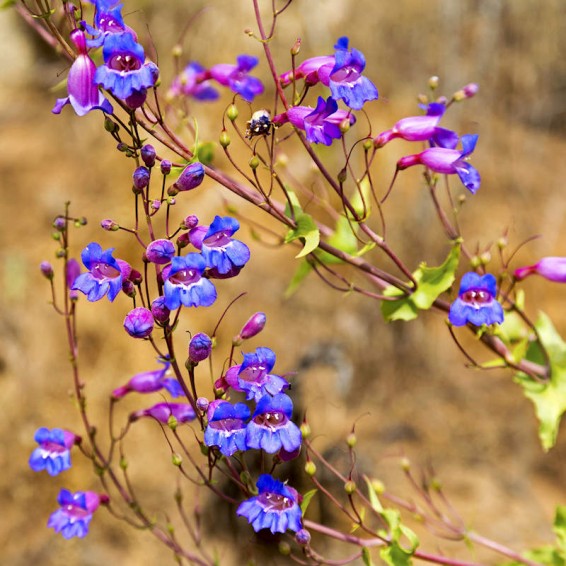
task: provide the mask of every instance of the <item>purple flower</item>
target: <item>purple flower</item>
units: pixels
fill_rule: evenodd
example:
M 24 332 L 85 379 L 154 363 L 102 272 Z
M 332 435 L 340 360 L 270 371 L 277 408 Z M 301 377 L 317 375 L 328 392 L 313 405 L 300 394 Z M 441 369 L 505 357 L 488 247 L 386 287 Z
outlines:
M 216 216 L 210 226 L 202 226 L 192 229 L 189 233 L 191 244 L 200 250 L 212 277 L 236 276 L 250 258 L 250 250 L 245 244 L 231 237 L 240 227 L 239 222 L 233 218 Z
M 80 442 L 80 437 L 68 431 L 57 428 L 50 430 L 44 427 L 37 429 L 34 439 L 40 446 L 33 451 L 29 460 L 29 465 L 33 471 L 47 470 L 50 475 L 54 476 L 71 467 L 70 450 L 76 443 Z
M 228 87 L 233 91 L 239 94 L 242 98 L 248 102 L 252 102 L 254 97 L 264 92 L 264 86 L 260 80 L 247 74 L 258 64 L 258 58 L 250 55 L 238 55 L 236 65 L 226 64 L 217 64 L 210 68 L 208 75 L 222 85 Z
M 250 417 L 250 410 L 244 403 L 238 403 L 233 405 L 226 401 L 218 400 L 210 403 L 207 410 L 208 424 L 204 434 L 204 443 L 208 446 L 216 446 L 221 453 L 228 457 L 239 451 L 244 451 L 247 449 L 246 442 L 246 422 Z
M 443 147 L 448 147 L 452 149 L 457 146 L 458 136 L 454 132 L 438 127 L 438 124 L 444 113 L 446 108 L 444 104 L 435 102 L 428 105 L 426 115 L 420 116 L 409 117 L 399 120 L 391 129 L 381 133 L 374 140 L 375 147 L 381 147 L 393 139 L 401 138 L 407 141 L 430 141 L 435 145 Z
M 206 333 L 196 333 L 191 339 L 189 343 L 188 354 L 188 358 L 191 363 L 196 364 L 207 359 L 210 355 L 212 350 L 212 340 Z
M 179 191 L 189 191 L 199 186 L 203 181 L 205 174 L 203 164 L 197 161 L 186 166 L 173 186 Z
M 514 275 L 517 280 L 521 280 L 530 275 L 537 274 L 553 282 L 566 283 L 566 257 L 546 257 L 539 260 L 536 264 L 519 268 L 515 271 Z
M 270 349 L 265 347 L 259 347 L 253 353 L 244 354 L 243 364 L 234 366 L 228 369 L 225 376 L 216 382 L 217 388 L 226 388 L 231 387 L 233 390 L 245 392 L 248 400 L 253 399 L 257 402 L 265 395 L 275 395 L 288 389 L 289 385 L 288 381 L 277 375 L 273 375 L 269 373 L 273 368 L 276 360 L 274 352 Z
M 135 32 L 129 27 L 125 25 L 122 13 L 122 4 L 119 4 L 119 0 L 88 0 L 95 5 L 94 28 L 83 21 L 82 23 L 89 34 L 93 36 L 93 39 L 88 40 L 89 47 L 98 47 L 102 46 L 107 36 L 111 34 L 126 32 L 130 33 L 137 39 Z
M 114 248 L 103 251 L 99 243 L 91 242 L 83 251 L 81 255 L 82 262 L 89 271 L 77 276 L 72 286 L 72 290 L 78 290 L 84 293 L 89 301 L 98 301 L 106 295 L 111 302 L 114 300 L 122 288 L 122 284 L 123 276 L 120 264 L 112 255 Z
M 113 112 L 112 106 L 100 91 L 95 81 L 96 66 L 87 53 L 86 37 L 83 31 L 76 29 L 71 32 L 71 39 L 77 48 L 78 54 L 69 71 L 67 82 L 68 97 L 57 100 L 52 112 L 58 115 L 66 104 L 70 103 L 77 115 L 83 116 L 94 109 L 98 109 L 110 114 Z
M 115 399 L 119 399 L 131 392 L 148 393 L 158 391 L 164 388 L 175 398 L 184 395 L 183 390 L 179 382 L 175 379 L 165 377 L 170 365 L 169 361 L 159 359 L 158 362 L 165 366 L 161 369 L 139 373 L 133 376 L 125 385 L 118 388 L 113 391 L 112 395 Z
M 175 246 L 170 240 L 164 239 L 153 240 L 147 247 L 145 254 L 149 261 L 155 264 L 164 265 L 170 262 L 175 255 Z
M 95 82 L 112 93 L 118 98 L 125 101 L 132 109 L 141 106 L 145 100 L 147 89 L 154 86 L 158 78 L 159 72 L 157 66 L 152 62 L 145 62 L 145 55 L 143 47 L 138 43 L 130 32 L 124 32 L 110 34 L 105 38 L 103 48 L 103 56 L 105 64 L 96 70 Z
M 209 306 L 213 304 L 217 296 L 215 286 L 207 279 L 202 277 L 206 264 L 201 254 L 190 253 L 184 256 L 177 256 L 172 258 L 171 266 L 167 266 L 163 271 L 165 304 L 170 310 L 174 310 L 183 305 L 188 307 Z
M 320 82 L 328 86 L 329 82 L 329 76 L 336 63 L 335 56 L 319 56 L 307 59 L 295 68 L 295 72 L 291 71 L 283 74 L 279 77 L 280 84 L 284 87 L 289 85 L 295 80 L 304 78 L 306 83 L 310 86 Z
M 302 530 L 302 514 L 299 504 L 299 495 L 295 489 L 286 485 L 266 473 L 258 477 L 257 486 L 259 494 L 241 503 L 235 513 L 246 518 L 256 532 L 267 528 L 273 533 L 284 533 L 288 530 L 296 532 Z
M 93 514 L 102 502 L 102 504 L 108 503 L 108 497 L 103 494 L 99 494 L 89 491 L 72 493 L 66 489 L 62 489 L 59 494 L 57 500 L 61 508 L 52 513 L 48 521 L 47 526 L 62 534 L 64 538 L 69 539 L 75 537 L 83 538 L 88 532 L 88 528 Z
M 152 333 L 154 326 L 154 319 L 150 310 L 144 307 L 137 307 L 130 311 L 125 318 L 123 326 L 129 335 L 135 338 L 145 338 Z
M 261 312 L 257 312 L 250 317 L 243 327 L 239 334 L 239 338 L 242 340 L 246 340 L 251 338 L 255 336 L 261 332 L 265 326 L 266 322 L 266 317 L 265 313 Z
M 291 420 L 293 407 L 291 399 L 287 395 L 280 393 L 273 397 L 266 395 L 259 400 L 251 421 L 247 424 L 246 441 L 248 448 L 262 449 L 271 454 L 279 452 L 282 448 L 289 453 L 295 451 L 301 446 L 302 438 L 300 430 Z
M 196 62 L 190 62 L 174 81 L 169 91 L 170 96 L 189 96 L 201 101 L 211 101 L 219 98 L 219 92 L 211 85 L 211 81 L 206 79 L 207 75 L 206 69 Z
M 341 37 L 335 46 L 336 51 L 335 56 L 335 65 L 328 78 L 328 84 L 334 99 L 343 99 L 346 105 L 355 110 L 360 110 L 366 101 L 374 100 L 378 98 L 378 91 L 374 84 L 368 79 L 362 75 L 366 63 L 364 55 L 356 49 L 348 50 L 348 37 Z
M 496 299 L 497 290 L 495 277 L 491 274 L 486 274 L 482 276 L 474 272 L 468 272 L 462 277 L 458 297 L 453 303 L 450 308 L 449 317 L 450 322 L 455 326 L 465 326 L 468 322 L 476 326 L 499 324 L 503 323 L 504 315 L 502 307 Z
M 406 156 L 400 159 L 397 164 L 397 169 L 402 170 L 417 164 L 421 164 L 435 172 L 443 174 L 457 174 L 464 185 L 474 195 L 479 188 L 481 180 L 479 172 L 472 166 L 467 161 L 468 156 L 473 152 L 479 135 L 465 135 L 461 137 L 462 150 L 443 147 L 434 147 L 428 148 L 418 154 Z
M 149 408 L 137 411 L 130 415 L 130 420 L 134 421 L 144 417 L 151 417 L 164 424 L 168 424 L 171 417 L 172 417 L 179 423 L 184 423 L 193 421 L 196 417 L 195 413 L 191 405 L 186 403 L 174 403 L 162 402 L 156 404 Z

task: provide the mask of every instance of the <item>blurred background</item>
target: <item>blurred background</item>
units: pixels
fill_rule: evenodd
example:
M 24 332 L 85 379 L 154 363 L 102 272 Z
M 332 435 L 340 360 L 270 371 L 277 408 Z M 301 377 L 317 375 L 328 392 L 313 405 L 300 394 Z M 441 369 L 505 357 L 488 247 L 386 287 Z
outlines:
M 565 502 L 566 431 L 563 425 L 557 446 L 546 455 L 540 447 L 533 410 L 508 372 L 471 370 L 447 334 L 443 316 L 433 312 L 412 323 L 383 323 L 377 303 L 331 290 L 313 276 L 288 300 L 283 295 L 295 268 L 294 250 L 254 242 L 252 231 L 245 225 L 239 236 L 253 248 L 252 260 L 237 279 L 221 282 L 219 303 L 204 313 L 191 311 L 183 320 L 183 331 L 212 331 L 227 304 L 241 292 L 248 291 L 223 321 L 219 334 L 219 368 L 233 336 L 253 311 L 262 310 L 269 316 L 266 330 L 243 351 L 266 345 L 277 353 L 276 373 L 299 372 L 293 377 L 295 402 L 307 409 L 319 449 L 346 455 L 345 438 L 356 422 L 360 468 L 398 493 L 413 496 L 401 477 L 398 456 L 409 455 L 416 471 L 432 466 L 467 525 L 517 550 L 552 541 L 551 523 L 555 505 Z M 132 165 L 117 152 L 98 112 L 79 119 L 68 106 L 59 117 L 50 114 L 55 98 L 64 94 L 50 90 L 65 77 L 68 69 L 9 9 L 0 13 L 0 185 L 2 192 L 0 267 L 0 377 L 2 385 L 0 475 L 0 563 L 14 565 L 174 564 L 174 558 L 148 534 L 131 529 L 102 510 L 96 514 L 87 539 L 66 541 L 44 527 L 60 489 L 99 489 L 90 467 L 75 452 L 73 470 L 55 478 L 31 472 L 27 465 L 35 430 L 41 426 L 77 429 L 80 423 L 72 399 L 63 323 L 50 306 L 49 290 L 37 267 L 44 258 L 55 262 L 51 223 L 69 199 L 73 214 L 89 218 L 89 225 L 71 232 L 75 255 L 92 239 L 119 250 L 119 257 L 135 260 L 139 251 L 120 233 L 105 233 L 97 226 L 107 216 L 127 226 L 130 222 Z M 459 132 L 481 135 L 472 162 L 482 174 L 482 189 L 466 203 L 460 221 L 469 248 L 483 250 L 507 231 L 511 248 L 540 233 L 516 258 L 517 266 L 532 263 L 542 256 L 566 255 L 566 197 L 562 194 L 566 168 L 566 4 L 561 0 L 446 0 L 379 2 L 368 0 L 296 0 L 279 20 L 277 34 L 271 44 L 280 73 L 290 68 L 289 50 L 298 36 L 302 38 L 301 58 L 332 53 L 337 38 L 344 35 L 367 57 L 366 73 L 380 89 L 380 101 L 365 105 L 375 134 L 416 111 L 416 94 L 426 91 L 430 75 L 440 76 L 439 92 L 448 96 L 468 82 L 480 83 L 477 97 L 452 108 L 442 124 Z M 183 35 L 181 61 L 197 60 L 205 66 L 232 61 L 238 53 L 262 54 L 262 46 L 243 31 L 256 28 L 251 0 L 195 0 L 191 2 L 132 0 L 125 3 L 126 22 L 136 30 L 149 55 L 159 63 L 163 85 L 170 83 L 174 69 L 171 52 Z M 80 304 L 81 367 L 92 412 L 102 431 L 109 392 L 134 374 L 156 366 L 147 345 L 127 338 L 120 323 L 131 305 L 122 295 L 115 303 Z M 405 173 L 387 205 L 390 242 L 408 265 L 416 267 L 422 259 L 435 266 L 446 256 L 446 245 L 418 171 Z M 166 515 L 159 502 L 171 502 L 178 483 L 160 432 L 152 423 L 139 423 L 124 446 L 132 456 L 130 472 L 145 506 L 161 521 Z M 266 219 L 208 180 L 178 211 L 179 218 L 195 212 L 205 224 L 230 201 L 244 218 Z M 534 319 L 539 309 L 549 313 L 563 336 L 566 332 L 563 286 L 533 279 L 526 282 L 528 314 Z M 246 526 L 235 546 L 229 522 L 214 530 L 209 543 L 219 549 L 221 564 L 242 564 L 258 543 Z M 203 136 L 215 141 L 221 128 L 220 117 L 230 97 L 193 109 Z M 375 167 L 379 184 L 388 185 L 398 158 L 414 149 L 400 142 L 383 151 Z M 499 561 L 492 555 L 447 543 L 430 542 L 425 548 L 491 565 Z M 304 154 L 289 150 L 289 171 L 304 182 L 314 175 Z M 223 521 L 223 513 L 205 498 L 199 501 L 207 524 Z M 125 401 L 122 418 L 145 402 L 138 397 Z M 274 98 L 269 90 L 249 111 L 269 106 Z M 256 73 L 269 86 L 268 67 L 261 61 Z M 276 556 L 259 564 L 287 563 Z M 196 496 L 185 486 L 188 507 Z M 262 0 L 266 16 L 272 2 Z

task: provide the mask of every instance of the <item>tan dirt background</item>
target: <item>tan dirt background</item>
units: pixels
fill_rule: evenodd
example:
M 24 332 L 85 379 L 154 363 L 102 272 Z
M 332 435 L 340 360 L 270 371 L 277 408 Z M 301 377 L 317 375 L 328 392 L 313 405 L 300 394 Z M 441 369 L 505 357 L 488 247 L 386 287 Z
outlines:
M 465 361 L 448 337 L 443 318 L 434 312 L 411 324 L 384 324 L 375 302 L 334 292 L 312 276 L 290 300 L 282 297 L 295 267 L 293 250 L 256 244 L 245 226 L 240 237 L 253 247 L 253 258 L 240 277 L 220 284 L 221 301 L 207 313 L 191 313 L 183 319 L 184 330 L 211 331 L 226 304 L 243 290 L 249 292 L 224 321 L 218 340 L 222 349 L 251 312 L 262 309 L 269 315 L 266 330 L 247 350 L 266 344 L 278 353 L 277 373 L 295 372 L 296 398 L 307 410 L 320 447 L 344 454 L 344 439 L 356 421 L 360 468 L 400 493 L 413 497 L 399 472 L 398 455 L 410 455 L 416 470 L 432 465 L 467 525 L 519 551 L 552 540 L 551 523 L 554 505 L 565 502 L 566 431 L 562 428 L 557 447 L 546 455 L 539 446 L 533 410 L 507 372 L 480 372 L 465 368 Z M 54 258 L 50 224 L 68 199 L 75 214 L 89 217 L 89 226 L 72 232 L 76 255 L 92 238 L 134 259 L 126 239 L 100 231 L 98 221 L 109 216 L 127 224 L 131 201 L 130 178 L 132 165 L 113 150 L 113 141 L 101 132 L 100 114 L 77 118 L 68 107 L 58 117 L 49 113 L 57 93 L 47 92 L 66 75 L 66 66 L 41 45 L 11 12 L 0 12 L 0 179 L 2 220 L 0 258 L 0 377 L 2 385 L 0 423 L 0 563 L 8 565 L 82 566 L 175 564 L 173 557 L 148 535 L 117 522 L 103 510 L 95 514 L 88 539 L 67 541 L 44 527 L 60 487 L 95 490 L 98 486 L 89 466 L 75 452 L 73 470 L 55 478 L 32 473 L 26 465 L 38 426 L 77 428 L 80 424 L 69 394 L 71 384 L 62 323 L 49 306 L 48 287 L 36 268 L 41 260 Z M 448 95 L 471 80 L 481 84 L 478 97 L 452 109 L 443 124 L 462 133 L 480 133 L 480 140 L 472 161 L 484 178 L 480 192 L 466 204 L 461 226 L 471 248 L 477 240 L 481 249 L 507 231 L 514 246 L 534 234 L 544 234 L 520 253 L 517 266 L 545 255 L 565 255 L 566 91 L 566 6 L 562 0 L 473 0 L 452 1 L 296 0 L 283 17 L 273 46 L 280 71 L 288 69 L 288 50 L 298 35 L 304 40 L 301 58 L 330 52 L 337 37 L 346 34 L 367 57 L 367 74 L 379 87 L 381 99 L 368 110 L 375 132 L 388 128 L 399 118 L 415 113 L 415 93 L 425 90 L 429 75 L 441 76 L 440 91 Z M 149 29 L 165 84 L 171 76 L 170 52 L 187 20 L 197 12 L 184 43 L 186 56 L 207 65 L 232 60 L 236 53 L 260 53 L 261 47 L 242 32 L 255 27 L 251 3 L 246 0 L 132 2 L 123 11 L 146 45 Z M 146 345 L 126 338 L 120 324 L 130 305 L 123 296 L 114 303 L 81 304 L 81 361 L 90 403 L 96 416 L 106 407 L 108 392 L 134 374 L 154 366 Z M 388 204 L 392 243 L 409 265 L 439 263 L 447 251 L 419 175 L 407 173 Z M 159 505 L 165 498 L 169 512 L 177 481 L 159 431 L 141 423 L 126 444 L 141 500 L 161 520 L 165 520 Z M 248 529 L 240 530 L 236 546 L 228 531 L 234 526 L 204 498 L 199 502 L 207 521 L 216 525 L 209 547 L 218 549 L 222 564 L 243 564 L 257 543 Z M 534 279 L 526 284 L 528 313 L 535 318 L 538 308 L 548 312 L 565 335 L 564 287 Z M 208 181 L 178 215 L 196 212 L 205 222 L 229 200 L 247 217 L 262 218 Z M 216 140 L 226 99 L 194 109 L 202 130 Z M 424 548 L 488 564 L 498 563 L 494 555 L 428 539 Z M 379 183 L 388 183 L 397 158 L 413 149 L 399 141 L 376 166 Z M 306 181 L 313 174 L 303 154 L 289 152 L 289 169 L 295 177 Z M 257 564 L 286 564 L 285 558 L 262 558 Z M 257 73 L 268 82 L 267 67 L 262 63 Z M 127 401 L 130 410 L 139 407 L 140 398 Z M 186 486 L 189 506 L 192 490 Z

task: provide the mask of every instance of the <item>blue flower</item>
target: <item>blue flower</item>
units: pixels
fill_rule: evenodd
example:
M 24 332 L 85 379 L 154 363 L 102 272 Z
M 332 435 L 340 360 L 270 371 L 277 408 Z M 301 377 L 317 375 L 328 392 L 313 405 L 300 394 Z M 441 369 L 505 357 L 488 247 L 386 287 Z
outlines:
M 241 503 L 235 513 L 246 518 L 256 532 L 267 528 L 273 533 L 284 533 L 288 530 L 296 532 L 302 529 L 302 513 L 298 502 L 299 496 L 295 489 L 286 485 L 265 473 L 258 478 L 257 485 L 259 494 Z
M 93 302 L 102 299 L 106 294 L 111 302 L 114 300 L 122 288 L 122 282 L 123 278 L 119 263 L 112 255 L 114 248 L 103 251 L 99 243 L 91 242 L 81 253 L 82 262 L 89 271 L 77 276 L 73 284 L 72 289 L 81 291 L 86 295 L 88 300 Z
M 293 407 L 291 399 L 282 392 L 272 397 L 268 395 L 261 398 L 257 404 L 256 409 L 247 427 L 246 441 L 248 448 L 262 449 L 268 453 L 272 454 L 277 452 L 283 448 L 286 452 L 293 452 L 300 447 L 302 440 L 300 429 L 291 420 Z
M 100 495 L 94 492 L 80 492 L 72 493 L 66 489 L 62 489 L 59 494 L 57 500 L 61 508 L 51 514 L 47 526 L 62 534 L 64 538 L 69 539 L 75 537 L 83 538 L 88 532 L 88 528 L 93 514 L 101 503 L 107 503 L 109 498 L 105 495 Z
M 451 306 L 449 313 L 449 321 L 455 326 L 465 326 L 468 322 L 476 326 L 500 324 L 504 321 L 504 315 L 502 307 L 499 302 L 495 299 L 497 293 L 495 277 L 491 274 L 486 274 L 482 276 L 474 272 L 468 272 L 462 278 L 458 297 Z
M 210 271 L 210 276 L 220 278 L 237 275 L 250 258 L 250 250 L 245 244 L 237 240 L 232 239 L 232 235 L 240 228 L 239 222 L 233 218 L 216 216 L 209 227 L 201 226 L 190 231 L 189 236 L 191 243 L 198 249 L 202 250 L 202 254 Z
M 119 4 L 119 0 L 88 0 L 95 5 L 94 28 L 83 21 L 82 23 L 89 34 L 94 38 L 88 41 L 89 47 L 100 47 L 109 34 L 120 33 L 127 31 L 135 35 L 135 32 L 125 25 L 122 13 L 123 4 Z
M 50 430 L 44 427 L 37 429 L 34 439 L 40 446 L 33 451 L 29 460 L 29 465 L 33 471 L 47 470 L 50 475 L 54 476 L 71 467 L 70 450 L 74 444 L 81 440 L 76 435 L 68 431 L 57 428 Z
M 135 108 L 141 106 L 145 100 L 147 89 L 153 87 L 158 79 L 159 73 L 157 66 L 152 62 L 145 62 L 145 55 L 143 47 L 138 43 L 130 31 L 120 33 L 112 33 L 105 38 L 103 48 L 103 56 L 105 64 L 96 70 L 95 82 L 114 94 L 118 98 L 125 101 L 130 107 Z
M 166 267 L 163 272 L 165 304 L 170 310 L 174 310 L 183 305 L 188 307 L 209 306 L 216 300 L 216 289 L 208 279 L 201 277 L 207 264 L 201 254 L 190 253 L 184 256 L 177 256 L 172 258 L 171 266 Z
M 207 74 L 223 86 L 227 86 L 233 91 L 239 94 L 242 98 L 248 102 L 252 102 L 255 97 L 264 91 L 264 87 L 261 81 L 255 77 L 249 76 L 249 72 L 258 64 L 258 58 L 250 55 L 238 55 L 236 65 L 226 64 L 219 64 L 212 66 Z
M 204 443 L 208 446 L 216 446 L 222 454 L 228 457 L 233 455 L 236 451 L 243 451 L 247 450 L 246 439 L 246 422 L 250 417 L 250 410 L 244 403 L 238 403 L 233 405 L 226 401 L 219 400 L 211 402 L 207 410 L 208 424 L 204 434 Z
M 348 50 L 348 37 L 341 37 L 335 46 L 336 51 L 335 56 L 335 65 L 329 76 L 329 85 L 333 99 L 343 99 L 346 105 L 355 110 L 360 110 L 366 101 L 374 100 L 378 98 L 378 91 L 374 84 L 368 79 L 362 75 L 366 63 L 364 55 L 356 49 Z

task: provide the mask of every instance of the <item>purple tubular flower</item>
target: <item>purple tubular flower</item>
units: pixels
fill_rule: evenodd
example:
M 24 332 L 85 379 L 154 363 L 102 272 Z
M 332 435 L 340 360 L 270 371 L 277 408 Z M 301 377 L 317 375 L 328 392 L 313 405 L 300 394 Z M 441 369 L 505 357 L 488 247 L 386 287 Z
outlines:
M 48 521 L 47 526 L 62 534 L 64 538 L 69 539 L 74 537 L 83 538 L 88 532 L 89 525 L 93 514 L 100 505 L 108 502 L 108 496 L 89 491 L 72 493 L 66 489 L 62 489 L 59 494 L 57 500 L 61 508 L 52 513 Z
M 184 395 L 182 388 L 178 381 L 175 379 L 165 377 L 170 365 L 169 361 L 163 360 L 158 360 L 164 367 L 161 369 L 139 373 L 133 376 L 125 385 L 114 390 L 112 394 L 113 398 L 120 399 L 130 392 L 147 393 L 158 391 L 164 388 L 175 398 Z
M 228 87 L 239 95 L 248 102 L 252 102 L 255 96 L 259 95 L 264 92 L 264 87 L 261 81 L 255 77 L 249 76 L 249 72 L 258 64 L 258 58 L 250 55 L 238 55 L 236 65 L 226 64 L 218 64 L 209 69 L 208 75 L 222 85 Z
M 291 398 L 281 392 L 273 397 L 266 395 L 259 400 L 251 421 L 247 424 L 246 441 L 248 448 L 262 449 L 266 452 L 272 454 L 279 452 L 282 448 L 290 453 L 301 447 L 302 437 L 299 427 L 291 421 L 293 407 Z
M 233 218 L 216 216 L 209 227 L 197 227 L 189 232 L 190 241 L 197 249 L 201 250 L 212 277 L 232 276 L 237 274 L 250 258 L 250 250 L 246 245 L 238 240 L 232 239 L 232 235 L 240 228 L 239 222 Z
M 71 39 L 77 48 L 78 54 L 69 71 L 67 82 L 68 97 L 62 99 L 58 99 L 52 111 L 55 114 L 59 114 L 66 104 L 70 103 L 77 115 L 83 116 L 94 109 L 98 109 L 110 114 L 113 112 L 112 106 L 100 91 L 95 81 L 96 66 L 87 53 L 86 37 L 83 31 L 76 29 L 71 32 Z
M 219 98 L 219 93 L 211 84 L 210 80 L 206 80 L 207 72 L 198 62 L 190 62 L 174 81 L 169 91 L 170 96 L 189 96 L 201 101 L 212 101 Z
M 188 355 L 189 361 L 194 364 L 196 364 L 207 359 L 210 355 L 212 350 L 212 340 L 206 333 L 196 333 L 189 342 Z
M 114 248 L 103 251 L 99 243 L 91 242 L 83 251 L 81 255 L 82 262 L 89 271 L 77 276 L 72 286 L 72 290 L 78 290 L 84 293 L 89 301 L 98 301 L 106 295 L 111 302 L 114 300 L 122 288 L 123 275 L 119 263 L 112 255 Z
M 184 256 L 177 256 L 172 258 L 171 266 L 167 266 L 163 271 L 165 304 L 170 310 L 174 310 L 183 305 L 188 307 L 209 306 L 213 304 L 217 296 L 215 286 L 207 279 L 202 277 L 206 264 L 201 254 L 190 253 Z
M 130 420 L 134 421 L 144 417 L 151 417 L 164 424 L 168 424 L 171 417 L 172 417 L 179 423 L 184 423 L 193 421 L 196 417 L 195 413 L 191 405 L 186 403 L 174 403 L 160 402 L 146 409 L 137 411 L 130 415 Z
M 250 417 L 250 410 L 244 403 L 238 403 L 233 405 L 226 401 L 218 400 L 210 403 L 207 410 L 208 424 L 204 434 L 204 443 L 208 446 L 216 446 L 223 455 L 229 457 L 238 451 L 243 451 L 247 450 L 246 439 L 246 422 Z
M 147 247 L 145 254 L 149 261 L 155 264 L 164 265 L 170 262 L 175 255 L 175 246 L 170 240 L 164 239 L 153 240 Z
M 70 450 L 76 443 L 80 441 L 80 437 L 68 431 L 57 428 L 50 430 L 44 427 L 37 430 L 33 439 L 40 445 L 32 453 L 29 460 L 30 468 L 34 471 L 46 470 L 51 476 L 55 476 L 71 467 Z
M 457 174 L 464 185 L 472 194 L 476 193 L 480 186 L 481 180 L 479 172 L 465 160 L 474 150 L 479 135 L 465 135 L 461 137 L 462 146 L 462 150 L 440 147 L 434 147 L 428 148 L 418 154 L 406 156 L 400 159 L 397 164 L 397 169 L 402 170 L 417 164 L 421 164 L 438 173 L 445 174 Z
M 307 59 L 297 66 L 294 73 L 290 71 L 283 74 L 279 77 L 280 84 L 284 87 L 289 85 L 295 80 L 304 78 L 306 83 L 310 86 L 322 81 L 325 85 L 329 85 L 329 75 L 335 65 L 336 61 L 334 56 L 319 56 Z
M 255 336 L 261 332 L 265 326 L 266 322 L 266 317 L 265 313 L 261 312 L 257 312 L 250 317 L 243 327 L 239 334 L 239 338 L 243 340 L 249 339 Z
M 259 494 L 241 503 L 235 513 L 246 518 L 256 532 L 267 528 L 273 533 L 283 533 L 289 530 L 296 532 L 302 530 L 302 514 L 299 504 L 299 495 L 295 489 L 286 485 L 266 473 L 258 477 L 257 486 Z
M 378 98 L 378 91 L 374 84 L 368 79 L 362 75 L 366 63 L 364 55 L 356 49 L 348 50 L 348 37 L 341 37 L 335 46 L 336 51 L 335 56 L 335 65 L 329 76 L 329 85 L 333 99 L 343 99 L 346 105 L 355 110 L 360 110 L 366 101 L 374 100 Z
M 497 290 L 495 277 L 491 274 L 486 274 L 482 276 L 474 272 L 468 272 L 462 277 L 458 297 L 451 306 L 449 313 L 449 321 L 455 326 L 465 326 L 468 322 L 476 326 L 499 324 L 503 323 L 504 315 L 502 307 L 496 299 Z
M 338 108 L 337 102 L 330 96 L 326 101 L 319 96 L 316 109 L 305 106 L 298 106 L 290 108 L 286 113 L 275 116 L 272 122 L 276 125 L 281 125 L 287 122 L 291 122 L 296 128 L 301 129 L 305 131 L 307 140 L 312 143 L 320 143 L 329 146 L 333 140 L 341 138 L 343 134 L 340 127 L 345 120 L 349 120 L 350 125 L 354 124 L 356 120 L 355 116 L 349 112 Z
M 152 333 L 154 326 L 154 319 L 150 310 L 144 307 L 137 307 L 130 311 L 125 318 L 123 326 L 129 335 L 135 338 L 145 338 Z
M 566 283 L 566 257 L 546 257 L 540 259 L 536 264 L 519 268 L 515 271 L 514 275 L 517 280 L 521 280 L 530 275 L 537 274 L 550 281 L 561 283 Z
M 265 347 L 261 347 L 256 349 L 253 353 L 244 354 L 244 360 L 241 365 L 233 366 L 227 370 L 226 375 L 217 382 L 218 387 L 230 387 L 236 391 L 246 392 L 247 400 L 253 399 L 257 402 L 265 395 L 275 395 L 288 389 L 289 385 L 288 381 L 277 375 L 268 373 L 273 369 L 276 359 L 274 352 L 270 349 Z
M 152 62 L 145 62 L 145 55 L 143 47 L 138 43 L 130 32 L 109 34 L 104 40 L 103 51 L 103 56 L 105 64 L 96 70 L 95 82 L 114 94 L 118 98 L 125 101 L 131 107 L 138 107 L 142 105 L 145 99 L 147 89 L 154 86 L 158 78 L 159 72 L 157 66 Z
M 189 191 L 199 186 L 203 181 L 205 174 L 203 164 L 197 161 L 186 166 L 173 186 L 180 191 Z

